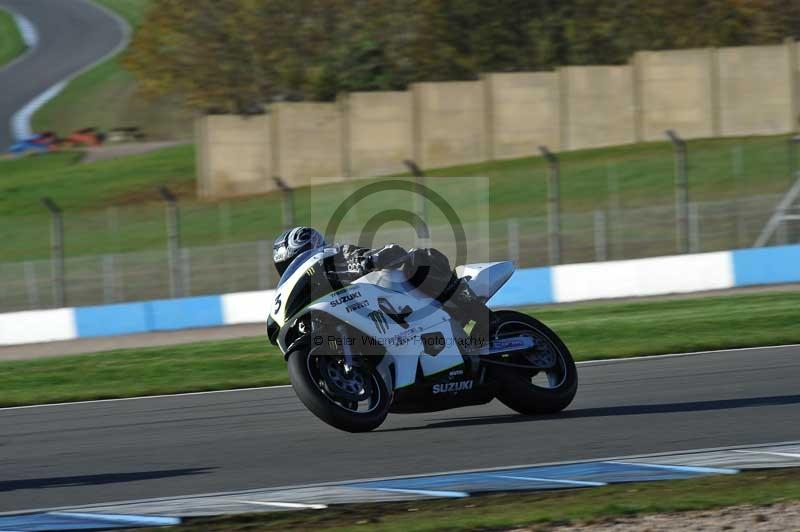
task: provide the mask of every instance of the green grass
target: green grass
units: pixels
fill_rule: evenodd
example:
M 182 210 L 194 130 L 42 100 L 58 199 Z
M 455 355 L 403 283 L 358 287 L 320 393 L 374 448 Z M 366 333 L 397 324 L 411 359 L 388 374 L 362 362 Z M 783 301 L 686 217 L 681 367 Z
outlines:
M 68 256 L 161 248 L 164 244 L 162 203 L 153 187 L 167 183 L 180 193 L 183 210 L 183 244 L 189 246 L 216 244 L 223 241 L 251 241 L 271 238 L 281 227 L 281 203 L 278 193 L 219 202 L 201 201 L 195 197 L 194 149 L 184 146 L 118 160 L 79 164 L 75 155 L 58 154 L 0 162 L 0 226 L 24 225 L 22 232 L 15 229 L 3 237 L 6 244 L 0 251 L 0 262 L 48 257 L 48 219 L 38 200 L 41 196 L 50 195 L 66 210 Z M 562 153 L 562 206 L 565 214 L 584 213 L 609 205 L 609 172 L 616 176 L 622 208 L 672 204 L 674 200 L 672 151 L 669 143 L 648 143 L 629 146 Z M 696 201 L 729 199 L 784 191 L 789 183 L 786 136 L 691 141 L 689 145 L 691 157 L 691 198 Z M 451 176 L 485 176 L 490 178 L 488 207 L 492 221 L 512 217 L 537 217 L 546 214 L 546 167 L 539 156 L 434 170 L 429 173 L 436 178 Z M 320 218 L 318 202 L 329 210 L 353 187 L 365 184 L 360 182 L 297 189 L 295 196 L 298 223 Z M 460 215 L 468 217 L 481 208 L 467 192 L 451 186 L 461 197 L 454 202 Z M 223 235 L 220 206 L 225 202 L 231 209 L 229 236 Z M 105 207 L 117 205 L 118 229 L 111 229 Z M 739 155 L 742 162 L 740 179 L 733 179 L 733 162 Z M 522 236 L 537 235 L 542 227 L 525 226 Z M 429 184 L 448 189 L 448 179 L 429 179 Z M 25 224 L 13 224 L 19 216 L 25 216 Z M 667 235 L 646 235 L 672 238 L 672 228 Z
M 169 99 L 146 101 L 137 92 L 137 83 L 133 76 L 121 66 L 119 53 L 77 77 L 56 97 L 35 113 L 32 122 L 34 130 L 53 130 L 62 135 L 84 127 L 96 127 L 106 130 L 117 127 L 138 126 L 151 138 L 188 138 L 191 134 L 190 115 Z M 125 18 L 131 28 L 135 28 L 141 23 L 151 0 L 94 0 Z
M 25 51 L 26 46 L 19 32 L 13 17 L 8 11 L 0 8 L 0 68 L 9 63 Z
M 744 504 L 766 507 L 754 510 L 754 514 L 769 514 L 768 505 L 800 500 L 800 469 L 779 469 L 767 471 L 754 471 L 731 475 L 711 476 L 697 479 L 615 485 L 581 490 L 486 495 L 461 499 L 428 500 L 408 502 L 337 505 L 325 510 L 293 512 L 277 512 L 192 519 L 182 525 L 168 529 L 177 532 L 202 530 L 212 532 L 222 531 L 319 530 L 367 530 L 406 532 L 488 530 L 510 530 L 530 526 L 545 530 L 550 526 L 585 523 L 601 523 L 612 518 L 654 513 L 708 510 Z
M 553 328 L 566 342 L 577 360 L 609 358 L 699 350 L 800 343 L 800 292 L 776 292 L 674 300 L 620 303 L 595 303 L 536 308 L 527 310 Z M 5 406 L 234 388 L 288 383 L 283 357 L 262 337 L 162 347 L 114 351 L 97 354 L 0 363 L 0 406 Z

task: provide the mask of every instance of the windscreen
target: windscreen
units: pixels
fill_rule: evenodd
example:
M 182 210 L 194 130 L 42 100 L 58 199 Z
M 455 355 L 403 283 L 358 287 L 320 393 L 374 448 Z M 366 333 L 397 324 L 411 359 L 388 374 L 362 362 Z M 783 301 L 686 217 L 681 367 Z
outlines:
M 283 273 L 277 286 L 279 287 L 284 284 L 286 280 L 290 278 L 297 270 L 304 266 L 308 259 L 318 253 L 320 254 L 320 258 L 322 258 L 321 249 L 317 249 L 309 250 L 302 253 L 295 258 L 287 269 Z

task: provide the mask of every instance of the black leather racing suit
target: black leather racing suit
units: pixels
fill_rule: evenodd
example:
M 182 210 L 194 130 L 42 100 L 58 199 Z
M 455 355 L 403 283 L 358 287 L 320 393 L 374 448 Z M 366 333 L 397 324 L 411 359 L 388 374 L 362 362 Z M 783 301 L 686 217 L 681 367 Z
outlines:
M 460 280 L 451 268 L 448 258 L 437 250 L 432 248 L 412 249 L 408 251 L 396 244 L 390 244 L 378 249 L 372 249 L 346 244 L 337 246 L 339 255 L 333 261 L 346 263 L 348 271 L 360 276 L 375 270 L 393 268 L 401 270 L 407 277 L 410 283 L 419 290 L 449 307 L 451 315 L 463 323 L 473 319 L 477 322 L 484 322 L 489 313 L 484 301 L 475 295 L 465 281 Z

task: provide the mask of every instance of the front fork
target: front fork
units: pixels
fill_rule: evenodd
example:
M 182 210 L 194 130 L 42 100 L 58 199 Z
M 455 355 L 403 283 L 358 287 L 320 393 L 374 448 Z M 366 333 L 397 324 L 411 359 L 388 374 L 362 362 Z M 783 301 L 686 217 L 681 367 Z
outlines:
M 344 369 L 347 374 L 351 374 L 353 367 L 353 357 L 351 347 L 347 341 L 343 341 L 347 338 L 347 330 L 342 324 L 338 324 L 336 328 L 337 332 L 343 340 L 342 345 L 343 354 L 344 358 Z

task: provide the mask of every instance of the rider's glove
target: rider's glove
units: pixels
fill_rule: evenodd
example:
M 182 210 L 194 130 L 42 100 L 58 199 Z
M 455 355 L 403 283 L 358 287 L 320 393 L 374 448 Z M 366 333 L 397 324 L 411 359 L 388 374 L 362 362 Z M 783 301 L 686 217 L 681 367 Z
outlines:
M 366 266 L 372 269 L 376 270 L 399 266 L 401 261 L 408 255 L 408 252 L 400 246 L 394 244 L 390 244 L 377 251 L 365 256 L 367 262 Z
M 371 265 L 370 257 L 359 254 L 347 258 L 347 265 L 348 271 L 362 275 L 372 270 Z

